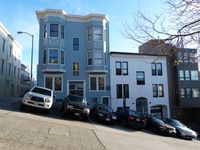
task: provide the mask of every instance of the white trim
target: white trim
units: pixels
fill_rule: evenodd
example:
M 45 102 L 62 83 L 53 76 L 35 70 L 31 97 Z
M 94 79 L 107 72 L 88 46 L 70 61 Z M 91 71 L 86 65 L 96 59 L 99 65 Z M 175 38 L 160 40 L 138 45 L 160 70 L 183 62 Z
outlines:
M 57 74 L 48 75 L 50 74 L 44 74 L 44 87 L 46 87 L 46 79 L 45 81 L 46 77 L 52 77 L 52 90 L 55 92 L 63 92 L 63 75 Z M 61 77 L 62 82 L 61 83 L 61 91 L 55 91 L 55 77 Z
M 86 83 L 85 85 L 86 81 L 84 80 L 67 80 L 67 95 L 69 95 L 69 82 L 83 82 L 83 98 L 86 98 Z
M 106 90 L 106 76 L 104 75 L 89 75 L 89 92 L 105 92 Z M 90 83 L 90 79 L 91 77 L 95 77 L 96 79 L 96 90 L 91 90 Z M 99 90 L 98 84 L 98 80 L 100 80 L 97 78 L 102 77 L 104 78 L 104 90 Z
M 103 98 L 108 98 L 108 106 L 111 106 L 111 103 L 110 96 L 101 96 L 101 104 L 103 104 Z

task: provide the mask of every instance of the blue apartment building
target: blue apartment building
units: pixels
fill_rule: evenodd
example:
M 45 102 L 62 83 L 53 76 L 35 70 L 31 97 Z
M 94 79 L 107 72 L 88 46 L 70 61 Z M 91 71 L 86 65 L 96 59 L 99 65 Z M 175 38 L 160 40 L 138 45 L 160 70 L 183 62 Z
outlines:
M 39 22 L 39 60 L 37 68 L 37 81 L 38 85 L 52 89 L 54 91 L 57 100 L 61 100 L 69 94 L 74 94 L 82 96 L 92 105 L 98 103 L 110 104 L 110 97 L 109 52 L 109 22 L 106 16 L 101 14 L 77 15 L 68 14 L 62 10 L 46 9 L 42 11 L 35 11 Z

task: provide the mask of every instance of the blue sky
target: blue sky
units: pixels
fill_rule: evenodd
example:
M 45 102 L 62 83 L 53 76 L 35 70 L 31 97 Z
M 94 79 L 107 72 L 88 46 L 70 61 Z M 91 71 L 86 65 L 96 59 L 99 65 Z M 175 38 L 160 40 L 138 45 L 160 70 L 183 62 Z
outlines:
M 8 30 L 13 36 L 21 45 L 23 47 L 22 62 L 27 65 L 30 65 L 31 39 L 32 38 L 24 34 L 18 35 L 16 31 L 23 31 L 28 32 L 34 35 L 34 44 L 33 75 L 35 78 L 36 74 L 36 66 L 38 62 L 38 39 L 39 27 L 37 19 L 35 13 L 38 10 L 42 10 L 47 8 L 52 9 L 59 9 L 63 10 L 67 13 L 71 14 L 86 15 L 90 13 L 98 13 L 105 14 L 108 16 L 110 23 L 110 51 L 117 51 L 138 52 L 138 44 L 126 38 L 120 33 L 123 29 L 123 22 L 131 20 L 131 16 L 133 12 L 139 9 L 148 14 L 162 13 L 162 9 L 164 8 L 164 0 L 1 0 L 0 11 L 0 21 Z

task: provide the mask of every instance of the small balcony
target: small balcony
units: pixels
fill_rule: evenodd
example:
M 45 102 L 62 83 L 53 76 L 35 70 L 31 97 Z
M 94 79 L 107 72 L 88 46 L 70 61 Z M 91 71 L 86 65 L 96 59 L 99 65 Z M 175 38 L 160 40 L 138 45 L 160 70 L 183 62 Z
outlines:
M 87 68 L 87 72 L 92 74 L 93 73 L 98 73 L 103 74 L 108 73 L 108 70 L 107 66 L 88 66 Z

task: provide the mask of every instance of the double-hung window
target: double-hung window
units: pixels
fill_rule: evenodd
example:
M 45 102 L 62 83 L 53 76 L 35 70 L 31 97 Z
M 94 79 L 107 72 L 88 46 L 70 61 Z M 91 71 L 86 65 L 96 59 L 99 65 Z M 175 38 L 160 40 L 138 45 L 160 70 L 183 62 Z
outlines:
M 162 71 L 162 63 L 151 63 L 152 75 L 153 76 L 162 76 L 163 72 Z
M 79 49 L 79 38 L 73 38 L 73 50 L 74 50 L 78 51 Z
M 58 24 L 50 24 L 50 37 L 58 37 Z
M 58 50 L 56 49 L 50 49 L 49 52 L 49 63 L 53 64 L 57 64 L 58 62 Z
M 116 84 L 116 95 L 118 99 L 123 98 L 129 98 L 129 85 L 127 84 Z
M 46 76 L 45 79 L 45 87 L 53 90 L 54 91 L 62 91 L 62 76 L 59 76 L 53 75 L 51 76 Z
M 144 71 L 137 71 L 136 74 L 137 81 L 137 85 L 144 85 L 145 83 L 145 75 Z
M 79 63 L 78 62 L 74 62 L 73 65 L 73 76 L 79 76 Z
M 153 97 L 164 97 L 164 89 L 163 84 L 154 84 L 152 85 L 153 93 Z
M 46 38 L 47 38 L 47 25 L 44 25 L 44 32 L 43 37 Z
M 106 86 L 105 83 L 105 77 L 103 76 L 91 76 L 90 79 L 90 91 L 104 91 Z
M 126 61 L 121 61 L 123 62 L 119 61 L 116 61 L 115 63 L 116 71 L 116 75 L 128 75 L 128 62 Z
M 64 26 L 61 26 L 61 38 L 64 39 Z

